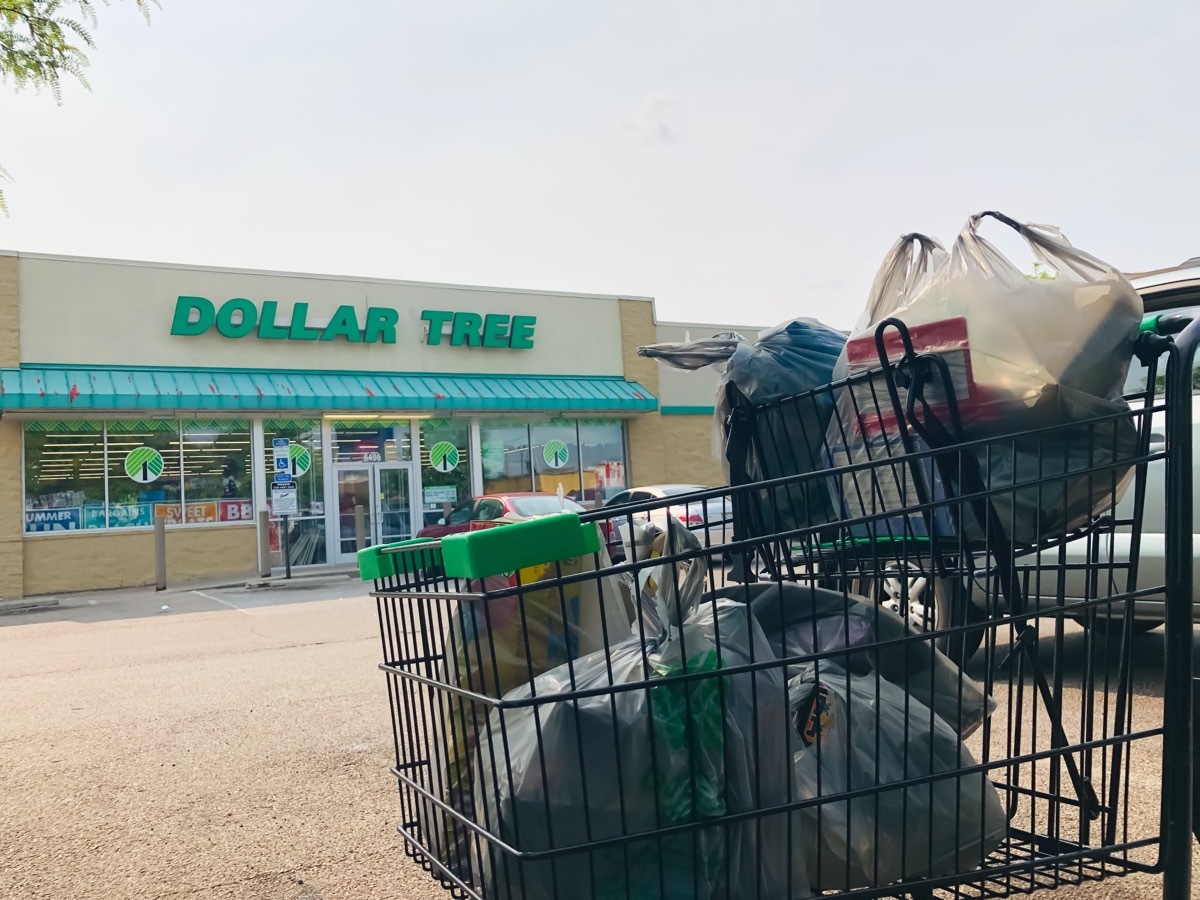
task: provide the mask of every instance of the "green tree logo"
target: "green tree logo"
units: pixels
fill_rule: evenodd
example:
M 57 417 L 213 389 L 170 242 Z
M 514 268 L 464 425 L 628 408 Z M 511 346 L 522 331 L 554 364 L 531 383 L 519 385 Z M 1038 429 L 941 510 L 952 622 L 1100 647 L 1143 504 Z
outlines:
M 160 452 L 150 447 L 142 446 L 131 450 L 125 458 L 124 469 L 127 475 L 137 483 L 149 483 L 154 481 L 162 474 L 164 467 L 164 462 Z
M 434 444 L 430 451 L 430 459 L 431 465 L 437 472 L 448 473 L 452 471 L 460 464 L 460 450 L 452 443 L 443 441 Z
M 311 467 L 312 460 L 310 451 L 302 445 L 295 443 L 290 443 L 288 453 L 292 466 L 292 470 L 293 477 L 298 477 L 304 475 Z
M 550 468 L 556 469 L 561 468 L 568 462 L 569 456 L 569 451 L 565 443 L 559 440 L 551 440 L 546 443 L 543 449 L 543 459 Z

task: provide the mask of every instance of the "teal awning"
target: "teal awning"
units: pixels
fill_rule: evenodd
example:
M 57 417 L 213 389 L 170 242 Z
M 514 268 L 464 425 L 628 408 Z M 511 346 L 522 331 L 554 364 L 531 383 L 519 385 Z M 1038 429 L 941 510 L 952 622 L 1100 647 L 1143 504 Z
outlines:
M 163 409 L 199 410 L 436 411 L 649 411 L 657 408 L 657 400 L 638 383 L 612 377 L 449 375 L 252 370 L 38 366 L 23 366 L 16 369 L 0 369 L 0 410 L 94 411 Z

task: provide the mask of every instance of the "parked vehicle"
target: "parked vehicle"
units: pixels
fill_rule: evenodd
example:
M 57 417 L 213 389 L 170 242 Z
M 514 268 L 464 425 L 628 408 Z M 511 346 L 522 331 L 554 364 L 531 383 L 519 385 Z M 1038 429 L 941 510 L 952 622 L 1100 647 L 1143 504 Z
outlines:
M 1200 258 L 1192 258 L 1178 267 L 1130 275 L 1130 279 L 1143 298 L 1147 317 L 1178 318 L 1177 327 L 1200 316 Z M 1165 513 L 1166 495 L 1165 462 L 1159 460 L 1148 465 L 1138 565 L 1140 582 L 1154 584 L 1165 583 Z M 1165 623 L 1165 600 L 1160 594 L 1137 598 L 1133 625 L 1135 632 L 1146 632 Z M 1200 464 L 1200 393 L 1200 368 L 1193 371 L 1192 425 L 1193 445 L 1193 491 L 1200 481 L 1196 467 Z M 1193 500 L 1193 559 L 1196 576 L 1193 583 L 1193 620 L 1200 621 L 1200 543 L 1200 505 Z M 1101 551 L 1112 563 L 1123 564 L 1129 557 L 1129 529 L 1114 535 L 1111 550 L 1105 548 Z M 1068 573 L 1067 592 L 1069 599 L 1090 596 L 1080 567 Z M 1161 449 L 1165 440 L 1164 415 L 1155 414 L 1152 425 L 1151 449 Z M 1145 382 L 1145 369 L 1134 361 L 1126 387 L 1127 393 L 1141 389 Z M 1087 562 L 1087 543 L 1080 541 L 1067 546 L 1067 561 L 1071 564 Z M 1117 519 L 1130 517 L 1134 498 L 1130 490 L 1115 510 Z M 1124 613 L 1124 604 L 1113 604 L 1114 613 Z M 1107 626 L 1107 620 L 1096 620 L 1101 627 Z
M 438 538 L 472 529 L 472 523 L 492 521 L 502 518 L 530 518 L 564 511 L 581 513 L 585 509 L 573 500 L 565 498 L 560 502 L 556 494 L 529 492 L 484 495 L 470 500 L 452 509 L 449 516 L 423 528 L 418 532 L 417 537 Z
M 624 520 L 630 518 L 635 522 L 651 521 L 665 530 L 669 514 L 693 531 L 703 546 L 722 547 L 732 539 L 732 506 L 728 497 L 719 496 L 700 501 L 684 501 L 676 505 L 645 511 L 634 511 L 627 516 L 614 516 L 613 522 L 618 533 Z M 616 512 L 623 506 L 678 497 L 711 489 L 707 486 L 695 484 L 661 484 L 627 489 L 615 495 L 604 504 L 604 509 Z

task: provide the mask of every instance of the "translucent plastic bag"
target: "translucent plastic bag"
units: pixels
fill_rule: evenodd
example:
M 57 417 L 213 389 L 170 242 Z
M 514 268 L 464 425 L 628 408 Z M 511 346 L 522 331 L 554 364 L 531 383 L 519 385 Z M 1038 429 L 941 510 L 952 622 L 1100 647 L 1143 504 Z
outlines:
M 974 758 L 944 721 L 888 681 L 871 676 L 850 675 L 830 663 L 809 667 L 789 683 L 796 780 L 801 800 L 828 797 L 848 791 L 873 789 L 862 796 L 808 807 L 795 814 L 796 852 L 804 858 L 813 890 L 836 890 L 883 885 L 899 880 L 959 873 L 979 867 L 1006 836 L 1007 820 L 996 789 L 981 773 L 957 774 L 961 769 L 976 765 Z M 888 785 L 926 776 L 945 776 L 917 785 L 887 789 Z
M 937 714 L 963 739 L 975 732 L 995 709 L 995 702 L 986 694 L 983 687 L 927 641 L 905 640 L 917 634 L 904 618 L 864 597 L 793 582 L 756 583 L 718 590 L 712 596 L 736 599 L 749 605 L 777 657 L 794 658 L 841 650 L 847 653 L 830 658 L 833 664 L 853 674 L 865 675 L 875 671 Z M 788 666 L 788 676 L 797 674 L 807 663 Z
M 944 248 L 938 241 L 924 234 L 910 233 L 901 236 L 890 250 L 873 281 L 866 307 L 853 332 L 859 334 L 903 308 L 923 289 L 947 258 Z
M 756 418 L 757 448 L 750 443 L 748 434 L 735 441 L 727 431 L 730 411 L 728 388 L 731 384 L 754 406 L 801 395 L 830 383 L 846 335 L 810 318 L 796 318 L 760 333 L 752 344 L 733 331 L 720 334 L 709 340 L 679 344 L 657 344 L 639 348 L 639 354 L 679 368 L 693 369 L 717 364 L 722 372 L 715 399 L 714 454 L 722 459 L 726 477 L 735 484 L 815 471 L 823 467 L 820 445 L 833 410 L 832 397 L 820 396 L 811 402 L 782 406 L 772 414 Z M 770 530 L 828 522 L 834 513 L 827 485 L 821 480 L 760 493 L 757 504 L 765 519 L 763 527 Z
M 1119 270 L 1076 248 L 1053 226 L 1021 224 L 1000 212 L 978 212 L 968 220 L 943 265 L 933 265 L 936 252 L 930 250 L 928 282 L 913 295 L 907 290 L 889 315 L 905 322 L 916 350 L 938 353 L 949 365 L 965 432 L 973 437 L 1061 423 L 1064 409 L 1060 391 L 1119 402 L 1143 308 L 1140 296 Z M 978 233 L 981 222 L 990 217 L 1013 229 L 1023 238 L 1039 261 L 1049 268 L 1048 277 L 1028 276 Z M 868 340 L 867 366 L 879 364 L 872 334 L 854 336 L 846 348 L 851 371 L 855 370 L 855 346 Z M 899 341 L 889 340 L 889 355 L 900 355 Z M 889 269 L 889 259 L 880 273 L 885 277 Z
M 746 605 L 725 601 L 703 604 L 660 646 L 635 638 L 551 671 L 505 697 L 509 702 L 542 697 L 538 705 L 496 710 L 482 739 L 475 805 L 489 829 L 518 851 L 533 852 L 643 833 L 784 803 L 789 799 L 786 684 L 779 669 L 671 683 L 672 675 L 705 673 L 773 658 L 760 629 Z M 789 888 L 787 814 L 721 825 L 601 849 L 584 849 L 547 861 L 519 862 L 495 848 L 485 860 L 484 884 L 486 896 L 543 900 L 569 895 L 583 900 L 632 897 L 641 900 L 689 900 L 693 898 L 786 898 L 807 896 L 807 886 L 798 874 Z M 611 687 L 625 689 L 570 699 L 552 699 L 572 691 Z
M 730 359 L 716 399 L 716 418 L 723 430 L 732 410 L 725 385 L 733 384 L 751 405 L 767 404 L 808 393 L 831 382 L 846 336 L 814 320 L 795 319 L 761 335 L 755 346 L 740 346 Z M 724 433 L 724 459 L 726 475 L 733 485 L 819 471 L 827 464 L 822 455 L 822 441 L 834 408 L 832 394 L 823 393 L 784 403 L 753 417 L 755 434 L 736 436 Z M 837 517 L 825 478 L 759 490 L 746 497 L 755 503 L 757 514 L 751 519 L 765 533 L 826 523 Z
M 847 518 L 870 517 L 949 497 L 1040 480 L 1039 486 L 997 492 L 991 499 L 1001 527 L 1016 543 L 1038 542 L 1084 524 L 1091 516 L 1121 498 L 1136 449 L 1136 434 L 1128 418 L 1094 426 L 1089 420 L 1129 411 L 1121 396 L 1142 311 L 1141 299 L 1120 271 L 1073 247 L 1056 228 L 1021 224 L 995 211 L 972 216 L 944 261 L 931 239 L 901 238 L 881 267 L 863 328 L 849 340 L 837 374 L 861 374 L 881 365 L 875 325 L 888 316 L 904 322 L 915 352 L 936 354 L 948 371 L 964 440 L 998 437 L 1036 428 L 1055 427 L 1057 431 L 976 449 L 970 468 L 960 468 L 956 458 L 948 476 L 930 457 L 911 465 L 899 431 L 908 396 L 901 385 L 899 416 L 890 403 L 882 377 L 859 378 L 842 394 L 827 439 L 830 465 L 841 467 L 894 458 L 902 461 L 842 475 L 834 493 Z M 1052 276 L 1027 277 L 977 232 L 981 220 L 992 217 L 1018 231 Z M 928 524 L 918 515 L 904 521 L 882 518 L 858 528 L 857 533 L 928 535 Z M 933 416 L 948 429 L 952 421 L 948 395 L 940 376 L 927 383 L 921 394 Z M 895 363 L 904 353 L 899 332 L 890 328 L 882 334 L 886 356 Z M 936 533 L 948 537 L 960 532 L 944 506 L 933 510 Z M 959 525 L 968 540 L 981 539 L 987 524 L 967 514 Z M 1116 465 L 1098 477 L 1087 470 Z M 915 450 L 929 449 L 918 435 Z

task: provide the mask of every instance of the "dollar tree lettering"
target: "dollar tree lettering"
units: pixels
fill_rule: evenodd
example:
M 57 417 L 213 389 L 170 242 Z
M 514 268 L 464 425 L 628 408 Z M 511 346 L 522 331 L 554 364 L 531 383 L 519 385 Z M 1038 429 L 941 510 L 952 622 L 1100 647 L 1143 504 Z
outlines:
M 137 483 L 149 483 L 154 481 L 163 473 L 164 461 L 159 451 L 149 447 L 142 446 L 131 450 L 127 455 L 124 462 L 124 468 L 127 475 Z
M 435 443 L 430 450 L 430 458 L 431 466 L 439 472 L 448 473 L 452 471 L 460 464 L 460 453 L 457 447 L 452 443 L 443 441 Z
M 546 443 L 543 449 L 543 457 L 547 465 L 554 469 L 562 468 L 567 462 L 569 458 L 569 452 L 567 446 L 561 440 L 551 440 Z

